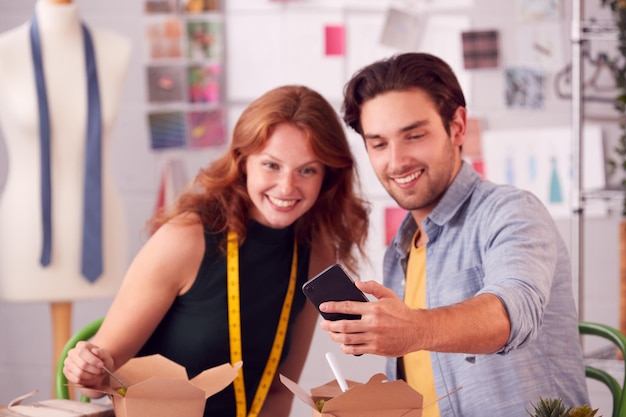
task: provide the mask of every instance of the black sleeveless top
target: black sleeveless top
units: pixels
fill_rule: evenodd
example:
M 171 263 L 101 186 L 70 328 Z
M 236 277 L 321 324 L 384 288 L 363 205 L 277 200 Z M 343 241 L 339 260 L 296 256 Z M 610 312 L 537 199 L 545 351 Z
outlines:
M 227 295 L 226 259 L 218 246 L 225 235 L 205 233 L 205 253 L 196 280 L 188 292 L 178 297 L 137 356 L 160 354 L 184 366 L 191 379 L 204 370 L 230 361 Z M 271 350 L 290 275 L 294 242 L 294 228 L 273 229 L 251 221 L 246 239 L 239 249 L 239 259 L 243 370 L 248 409 L 251 404 Z M 301 287 L 308 277 L 310 249 L 298 244 L 298 268 L 296 288 L 282 358 L 285 358 L 290 348 L 291 330 L 297 316 L 303 308 L 305 300 Z M 235 416 L 234 386 L 230 384 L 226 389 L 207 399 L 204 416 L 219 417 Z

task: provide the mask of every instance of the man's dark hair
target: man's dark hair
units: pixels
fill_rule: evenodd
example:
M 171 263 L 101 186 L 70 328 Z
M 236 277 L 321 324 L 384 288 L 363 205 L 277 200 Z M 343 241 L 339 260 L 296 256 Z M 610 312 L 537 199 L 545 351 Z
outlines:
M 449 65 L 438 57 L 425 53 L 403 53 L 373 63 L 359 70 L 344 87 L 344 100 L 342 108 L 343 118 L 346 124 L 363 136 L 360 118 L 362 105 L 366 101 L 380 94 L 392 91 L 405 91 L 415 88 L 421 89 L 430 96 L 437 108 L 447 133 L 450 134 L 450 124 L 458 107 L 465 107 L 466 103 L 462 90 L 456 77 Z

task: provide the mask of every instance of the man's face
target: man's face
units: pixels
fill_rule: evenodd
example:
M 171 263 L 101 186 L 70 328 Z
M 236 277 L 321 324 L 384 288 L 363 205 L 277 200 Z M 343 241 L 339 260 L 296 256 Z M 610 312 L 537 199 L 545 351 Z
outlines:
M 424 216 L 432 210 L 456 175 L 461 166 L 460 147 L 464 139 L 466 116 L 465 110 L 462 106 L 457 109 L 450 127 L 451 133 L 447 134 L 442 121 L 433 102 L 427 94 L 420 89 L 415 88 L 410 90 L 386 92 L 367 101 L 362 105 L 361 122 L 365 143 L 371 164 L 383 186 L 402 208 Z

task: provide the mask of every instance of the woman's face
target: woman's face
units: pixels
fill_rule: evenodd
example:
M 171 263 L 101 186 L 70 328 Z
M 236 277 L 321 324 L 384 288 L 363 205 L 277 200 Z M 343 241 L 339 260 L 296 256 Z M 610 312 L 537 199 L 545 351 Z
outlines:
M 324 176 L 324 166 L 315 155 L 304 132 L 288 123 L 282 123 L 277 126 L 264 147 L 260 152 L 249 155 L 246 162 L 247 184 L 247 190 L 253 203 L 251 214 L 252 218 L 264 225 L 274 228 L 284 228 L 292 224 L 313 206 L 320 191 Z

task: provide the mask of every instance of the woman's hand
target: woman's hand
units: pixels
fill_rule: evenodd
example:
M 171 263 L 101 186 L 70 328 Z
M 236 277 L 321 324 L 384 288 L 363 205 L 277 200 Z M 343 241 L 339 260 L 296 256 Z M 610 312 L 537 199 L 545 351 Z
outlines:
M 64 363 L 63 372 L 69 382 L 86 387 L 94 387 L 102 384 L 103 379 L 107 376 L 104 370 L 105 365 L 109 369 L 114 370 L 114 360 L 109 352 L 89 342 L 81 341 L 74 348 L 69 351 Z

